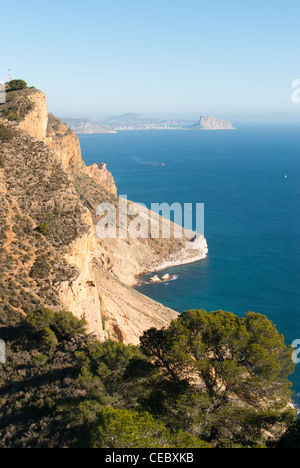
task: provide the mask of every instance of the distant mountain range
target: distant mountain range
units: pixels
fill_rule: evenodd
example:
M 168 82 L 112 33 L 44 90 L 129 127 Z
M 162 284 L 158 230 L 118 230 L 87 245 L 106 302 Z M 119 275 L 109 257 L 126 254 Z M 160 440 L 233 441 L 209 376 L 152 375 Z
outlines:
M 103 125 L 93 120 L 89 119 L 79 119 L 65 118 L 63 119 L 62 119 L 70 129 L 78 134 L 92 134 L 113 133 L 117 133 L 113 129 L 106 125 Z
M 191 121 L 186 120 L 164 119 L 160 119 L 145 117 L 135 113 L 128 113 L 118 116 L 110 117 L 102 121 L 96 121 L 89 119 L 72 119 L 68 118 L 62 119 L 68 125 L 70 129 L 79 134 L 106 133 L 116 133 L 117 131 L 136 130 L 232 130 L 236 128 L 228 121 L 215 118 L 217 117 L 207 116 L 201 116 L 198 122 L 195 123 Z

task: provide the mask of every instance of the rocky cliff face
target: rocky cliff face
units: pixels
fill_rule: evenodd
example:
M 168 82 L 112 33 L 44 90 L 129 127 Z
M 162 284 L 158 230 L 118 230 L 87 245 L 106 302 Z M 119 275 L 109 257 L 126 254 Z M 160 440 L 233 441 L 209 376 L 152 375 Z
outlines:
M 1 216 L 3 273 L 0 283 L 1 298 L 0 303 L 3 313 L 8 313 L 14 310 L 26 313 L 39 307 L 46 306 L 56 310 L 67 309 L 79 318 L 86 318 L 89 330 L 102 340 L 108 335 L 103 333 L 100 298 L 94 286 L 95 279 L 92 266 L 96 241 L 91 213 L 81 204 L 68 172 L 75 170 L 85 170 L 78 139 L 67 127 L 50 114 L 48 119 L 45 95 L 36 90 L 23 90 L 15 94 L 0 110 L 5 115 L 15 109 L 15 102 L 25 110 L 13 121 L 2 118 L 2 122 L 14 129 L 16 138 L 1 144 L 3 167 L 1 174 Z
M 96 163 L 92 165 L 87 167 L 87 172 L 90 177 L 99 185 L 114 195 L 117 195 L 117 188 L 114 181 L 112 174 L 107 170 L 107 166 L 104 162 L 100 164 Z
M 68 264 L 73 265 L 78 269 L 79 275 L 75 280 L 62 282 L 60 283 L 59 292 L 59 298 L 67 310 L 71 311 L 79 318 L 85 319 L 88 324 L 89 331 L 95 334 L 101 341 L 107 337 L 107 333 L 104 333 L 103 328 L 101 301 L 99 295 L 96 285 L 96 279 L 97 273 L 93 268 L 93 262 L 95 255 L 95 251 L 97 244 L 93 229 L 92 219 L 90 213 L 86 212 L 83 217 L 89 228 L 89 232 L 78 238 L 70 245 L 64 258 Z
M 11 122 L 18 123 L 18 127 L 28 135 L 39 140 L 44 141 L 46 136 L 48 121 L 46 95 L 34 88 L 27 88 L 19 91 L 11 91 L 6 93 L 6 104 L 0 106 L 0 117 L 6 118 Z
M 51 114 L 48 117 L 47 132 L 44 140 L 47 146 L 51 148 L 57 160 L 62 166 L 64 170 L 84 169 L 85 166 L 81 156 L 81 150 L 78 138 L 74 132 L 73 132 L 64 124 L 58 119 Z
M 89 212 L 81 205 L 76 192 L 69 178 L 56 161 L 51 151 L 44 143 L 23 134 L 17 134 L 12 140 L 1 144 L 3 167 L 1 173 L 0 216 L 1 238 L 0 261 L 1 265 L 0 286 L 0 309 L 3 314 L 16 312 L 27 313 L 44 305 L 58 311 L 66 307 L 60 298 L 61 285 L 69 282 L 71 295 L 71 285 L 82 275 L 75 263 L 68 262 L 68 253 L 73 250 L 77 242 L 89 234 L 90 228 L 86 221 Z M 76 315 L 81 316 L 81 309 L 76 306 L 72 311 Z
M 15 310 L 26 313 L 41 306 L 47 306 L 57 310 L 66 309 L 87 320 L 89 331 L 96 334 L 100 340 L 110 337 L 126 343 L 137 343 L 142 332 L 151 327 L 163 327 L 177 317 L 177 313 L 158 304 L 129 287 L 136 282 L 136 276 L 148 270 L 159 269 L 168 265 L 191 262 L 207 255 L 206 239 L 201 238 L 197 249 L 187 253 L 185 243 L 193 233 L 188 234 L 182 239 L 98 239 L 95 234 L 95 228 L 98 221 L 96 210 L 99 203 L 108 202 L 119 208 L 114 181 L 105 164 L 86 167 L 82 159 L 78 138 L 66 125 L 47 112 L 46 100 L 44 94 L 36 90 L 27 89 L 10 94 L 7 104 L 0 106 L 0 121 L 15 130 L 16 137 L 1 145 L 1 157 L 4 162 L 0 177 L 1 198 L 2 272 L 0 286 L 4 299 L 0 303 L 3 313 L 11 313 Z M 147 209 L 143 216 L 149 219 L 153 216 Z M 172 224 L 172 232 L 179 228 Z

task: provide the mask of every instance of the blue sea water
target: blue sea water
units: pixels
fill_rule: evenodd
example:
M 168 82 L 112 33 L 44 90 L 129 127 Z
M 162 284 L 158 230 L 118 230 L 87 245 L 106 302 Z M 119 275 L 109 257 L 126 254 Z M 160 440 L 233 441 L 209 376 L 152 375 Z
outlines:
M 274 322 L 289 344 L 300 337 L 300 127 L 291 125 L 243 125 L 235 131 L 216 132 L 178 131 L 120 132 L 114 135 L 92 135 L 79 137 L 85 163 L 106 162 L 115 179 L 119 195 L 127 195 L 129 199 L 149 205 L 156 202 L 205 203 L 205 235 L 209 248 L 208 258 L 200 262 L 175 268 L 165 271 L 179 276 L 174 282 L 139 286 L 139 290 L 154 299 L 180 312 L 193 308 L 209 311 L 223 309 L 242 316 L 249 310 L 264 314 Z M 300 363 L 292 378 L 294 385 L 294 401 L 300 407 Z

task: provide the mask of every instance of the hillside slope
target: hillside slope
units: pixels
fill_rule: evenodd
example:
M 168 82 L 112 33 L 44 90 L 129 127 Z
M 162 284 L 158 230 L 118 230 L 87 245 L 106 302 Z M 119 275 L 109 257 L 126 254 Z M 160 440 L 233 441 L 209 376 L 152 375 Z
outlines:
M 151 327 L 163 327 L 177 317 L 177 313 L 134 291 L 130 286 L 136 282 L 136 276 L 148 270 L 158 269 L 168 262 L 175 263 L 194 261 L 207 255 L 207 246 L 204 238 L 200 238 L 199 249 L 186 252 L 185 242 L 195 234 L 189 233 L 182 239 L 98 239 L 95 234 L 95 227 L 98 220 L 96 210 L 99 203 L 106 202 L 113 203 L 117 208 L 119 203 L 112 177 L 103 164 L 97 169 L 104 172 L 94 177 L 93 171 L 86 167 L 82 159 L 78 137 L 64 124 L 47 111 L 46 96 L 37 89 L 25 89 L 7 93 L 7 103 L 0 106 L 0 123 L 16 132 L 14 138 L 1 142 L 2 167 L 0 173 L 1 219 L 1 293 L 0 305 L 2 314 L 17 312 L 26 313 L 43 305 L 56 310 L 66 309 L 87 320 L 89 331 L 95 333 L 99 339 L 113 337 L 125 343 L 137 343 L 142 332 Z M 173 224 L 172 231 L 179 229 Z M 145 215 L 151 218 L 151 211 Z M 103 179 L 106 183 L 101 185 Z

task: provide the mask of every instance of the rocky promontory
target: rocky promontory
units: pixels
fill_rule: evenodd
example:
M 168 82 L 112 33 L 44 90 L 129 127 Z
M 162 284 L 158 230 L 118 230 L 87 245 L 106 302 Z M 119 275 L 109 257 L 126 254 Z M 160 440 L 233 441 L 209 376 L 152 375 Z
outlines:
M 0 303 L 0 312 L 7 315 L 16 312 L 25 314 L 44 306 L 55 311 L 67 310 L 87 321 L 88 331 L 94 333 L 101 340 L 112 338 L 126 344 L 138 344 L 141 333 L 152 327 L 163 328 L 178 316 L 177 312 L 154 301 L 132 288 L 137 282 L 137 277 L 146 272 L 160 270 L 167 266 L 196 261 L 207 256 L 207 245 L 203 235 L 194 243 L 194 233 L 184 232 L 181 239 L 175 235 L 181 227 L 171 223 L 171 238 L 114 238 L 100 239 L 96 236 L 97 208 L 100 203 L 109 203 L 119 209 L 119 201 L 113 177 L 104 164 L 95 164 L 87 168 L 82 159 L 78 137 L 69 127 L 47 111 L 46 96 L 34 88 L 25 87 L 21 89 L 8 90 L 6 103 L 0 105 L 0 121 L 5 139 L 1 143 L 0 151 L 1 247 L 0 254 L 1 266 L 0 289 L 3 299 Z M 147 223 L 154 219 L 160 230 L 167 220 L 140 206 L 140 215 Z M 128 200 L 128 207 L 133 204 Z
M 234 130 L 235 128 L 230 121 L 218 119 L 216 117 L 208 116 L 201 116 L 198 122 L 195 124 L 189 127 L 189 129 L 194 130 Z

